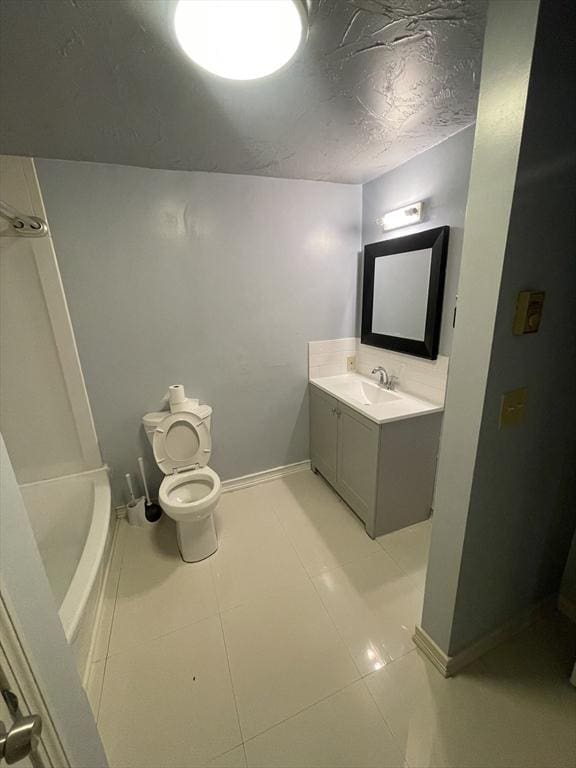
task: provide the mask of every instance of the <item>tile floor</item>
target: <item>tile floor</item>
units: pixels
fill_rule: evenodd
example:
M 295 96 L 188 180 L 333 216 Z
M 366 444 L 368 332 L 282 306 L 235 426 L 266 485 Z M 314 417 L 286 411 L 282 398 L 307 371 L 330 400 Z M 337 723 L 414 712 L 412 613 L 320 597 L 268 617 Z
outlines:
M 272 766 L 415 768 L 422 766 L 548 768 L 576 765 L 576 693 L 567 682 L 573 660 L 573 630 L 556 616 L 537 624 L 454 679 L 445 681 L 415 649 L 411 637 L 421 611 L 430 527 L 428 522 L 371 541 L 352 512 L 317 475 L 303 472 L 223 496 L 216 514 L 221 547 L 211 559 L 192 565 L 181 562 L 169 519 L 150 530 L 134 529 L 122 521 L 115 547 L 101 630 L 92 671 L 91 700 L 112 768 L 186 768 L 196 766 Z

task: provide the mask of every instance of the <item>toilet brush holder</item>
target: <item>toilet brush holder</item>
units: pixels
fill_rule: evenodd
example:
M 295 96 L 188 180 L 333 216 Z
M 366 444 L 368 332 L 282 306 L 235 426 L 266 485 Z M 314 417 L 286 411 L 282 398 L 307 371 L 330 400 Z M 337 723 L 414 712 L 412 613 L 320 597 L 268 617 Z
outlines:
M 148 521 L 146 514 L 146 510 L 145 497 L 143 496 L 135 500 L 130 502 L 126 505 L 127 513 L 127 518 L 130 525 L 141 527 L 147 527 L 154 524 L 155 521 Z

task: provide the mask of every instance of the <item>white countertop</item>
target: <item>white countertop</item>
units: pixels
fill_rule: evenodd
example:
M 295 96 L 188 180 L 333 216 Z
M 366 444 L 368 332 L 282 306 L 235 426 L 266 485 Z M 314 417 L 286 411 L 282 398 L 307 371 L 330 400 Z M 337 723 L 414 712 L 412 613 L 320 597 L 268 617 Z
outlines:
M 425 415 L 442 412 L 444 408 L 441 404 L 430 402 L 417 398 L 398 389 L 391 392 L 380 386 L 375 380 L 357 373 L 350 373 L 341 375 L 310 379 L 310 383 L 341 401 L 351 408 L 373 421 L 379 424 Z

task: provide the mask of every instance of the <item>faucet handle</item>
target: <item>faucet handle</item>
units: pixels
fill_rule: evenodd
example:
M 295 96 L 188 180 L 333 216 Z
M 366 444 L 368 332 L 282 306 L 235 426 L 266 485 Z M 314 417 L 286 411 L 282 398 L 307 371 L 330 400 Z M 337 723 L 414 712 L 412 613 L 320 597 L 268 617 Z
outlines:
M 388 389 L 393 391 L 396 387 L 396 386 L 399 382 L 399 380 L 398 376 L 391 374 L 388 378 Z

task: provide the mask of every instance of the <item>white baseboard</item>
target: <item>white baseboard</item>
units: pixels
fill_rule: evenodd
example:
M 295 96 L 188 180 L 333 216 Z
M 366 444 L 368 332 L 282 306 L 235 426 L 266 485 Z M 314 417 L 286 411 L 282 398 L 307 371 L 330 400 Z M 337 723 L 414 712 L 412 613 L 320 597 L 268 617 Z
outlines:
M 576 624 L 576 604 L 565 596 L 559 593 L 558 598 L 558 603 L 557 601 L 558 610 L 570 620 Z
M 310 460 L 306 460 L 297 463 L 281 466 L 231 479 L 222 482 L 222 492 L 229 492 L 266 482 L 301 471 L 310 469 Z
M 308 470 L 312 467 L 309 459 L 301 462 L 281 466 L 223 481 L 221 484 L 222 492 L 228 492 L 270 481 L 304 470 Z M 127 510 L 126 505 L 119 505 L 114 508 L 115 516 L 120 519 L 127 517 Z
M 531 607 L 497 629 L 474 643 L 453 656 L 447 655 L 420 626 L 416 626 L 413 638 L 415 644 L 441 673 L 445 677 L 451 677 L 503 642 L 509 639 L 549 612 L 554 603 L 554 598 L 548 598 Z

